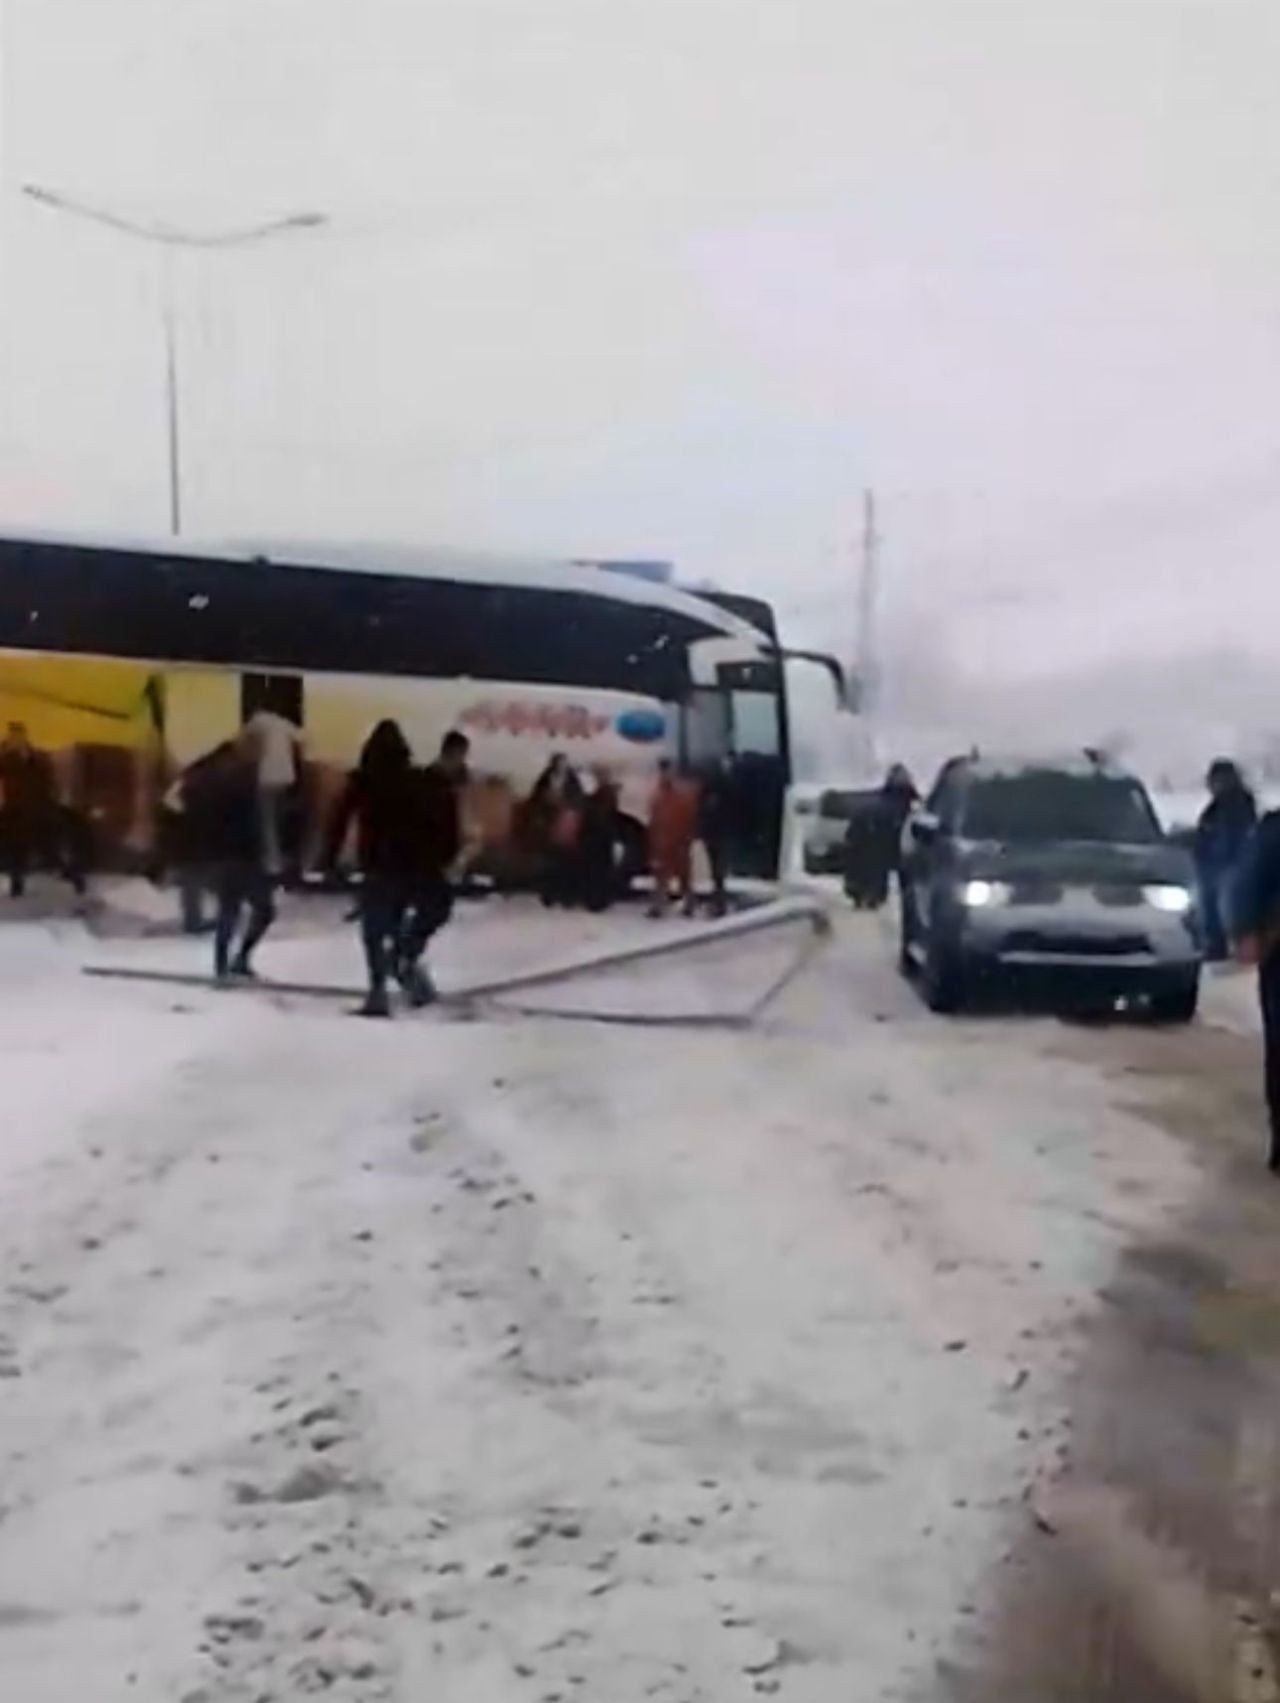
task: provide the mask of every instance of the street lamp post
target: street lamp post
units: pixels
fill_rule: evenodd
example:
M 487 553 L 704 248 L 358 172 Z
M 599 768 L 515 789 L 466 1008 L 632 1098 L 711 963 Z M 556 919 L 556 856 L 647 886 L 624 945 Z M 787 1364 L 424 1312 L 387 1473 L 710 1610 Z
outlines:
M 182 515 L 180 420 L 178 402 L 177 312 L 175 290 L 175 264 L 172 251 L 166 250 L 163 256 L 163 311 L 166 357 L 166 408 L 170 531 L 175 538 L 181 535 Z
M 136 221 L 95 205 L 85 203 L 36 184 L 23 185 L 24 196 L 52 211 L 64 213 L 105 227 L 121 235 L 158 245 L 163 249 L 163 326 L 165 361 L 166 409 L 170 530 L 175 537 L 181 534 L 183 514 L 181 470 L 181 419 L 179 403 L 179 359 L 175 275 L 175 252 L 182 249 L 210 250 L 246 246 L 287 232 L 316 229 L 327 225 L 327 216 L 317 212 L 299 212 L 248 226 L 206 232 L 192 231 L 160 222 L 148 223 Z

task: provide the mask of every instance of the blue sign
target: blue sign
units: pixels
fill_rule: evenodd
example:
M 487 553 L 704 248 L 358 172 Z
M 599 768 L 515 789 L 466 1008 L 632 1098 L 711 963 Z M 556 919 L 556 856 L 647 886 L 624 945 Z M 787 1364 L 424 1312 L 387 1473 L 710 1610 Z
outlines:
M 616 730 L 621 737 L 635 744 L 652 744 L 660 742 L 666 735 L 666 718 L 660 711 L 648 709 L 633 709 L 620 714 L 616 722 Z

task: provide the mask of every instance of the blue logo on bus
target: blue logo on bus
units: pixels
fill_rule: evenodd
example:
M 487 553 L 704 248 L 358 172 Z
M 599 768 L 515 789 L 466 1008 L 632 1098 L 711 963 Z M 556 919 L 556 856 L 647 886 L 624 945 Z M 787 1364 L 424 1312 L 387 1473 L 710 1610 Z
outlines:
M 617 719 L 615 726 L 619 735 L 630 742 L 638 744 L 652 744 L 660 742 L 666 734 L 666 718 L 660 711 L 647 709 L 634 709 L 622 713 Z

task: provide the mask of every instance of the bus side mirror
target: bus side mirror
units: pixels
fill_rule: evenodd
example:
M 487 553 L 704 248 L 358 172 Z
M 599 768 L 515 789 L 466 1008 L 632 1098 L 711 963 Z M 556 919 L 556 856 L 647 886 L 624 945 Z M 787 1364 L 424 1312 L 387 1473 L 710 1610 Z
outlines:
M 777 654 L 782 662 L 807 662 L 824 670 L 831 679 L 838 708 L 844 712 L 856 714 L 859 708 L 857 688 L 851 685 L 842 663 L 830 653 L 787 647 L 778 649 Z
M 926 847 L 935 843 L 941 834 L 941 822 L 933 812 L 922 811 L 913 817 L 909 825 L 910 837 L 917 847 Z

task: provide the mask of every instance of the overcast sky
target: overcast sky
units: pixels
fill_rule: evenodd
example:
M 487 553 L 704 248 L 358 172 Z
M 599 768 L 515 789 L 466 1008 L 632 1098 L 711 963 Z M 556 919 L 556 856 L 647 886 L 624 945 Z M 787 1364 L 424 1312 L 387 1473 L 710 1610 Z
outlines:
M 1280 653 L 1280 7 L 1272 0 L 241 0 L 3 0 L 3 211 L 0 220 L 0 520 L 161 531 L 165 518 L 159 268 L 156 253 L 20 201 L 17 186 L 32 179 L 133 215 L 211 229 L 308 208 L 329 214 L 331 230 L 183 261 L 179 274 L 186 496 L 193 531 L 380 537 L 569 553 L 673 556 L 687 574 L 772 593 L 812 633 L 834 637 L 848 601 L 860 487 L 880 490 L 894 608 L 934 607 L 961 653 L 985 669 L 1021 671 L 1113 650 L 1165 651 L 1232 640 Z

